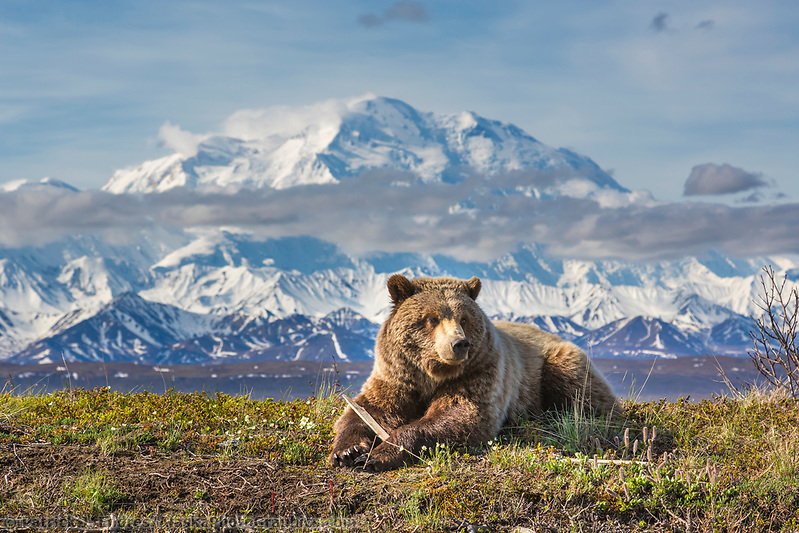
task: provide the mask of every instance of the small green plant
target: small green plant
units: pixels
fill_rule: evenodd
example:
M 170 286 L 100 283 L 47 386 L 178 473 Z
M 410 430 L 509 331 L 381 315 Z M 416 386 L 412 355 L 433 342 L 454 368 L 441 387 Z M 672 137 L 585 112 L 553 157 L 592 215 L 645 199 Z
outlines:
M 113 483 L 103 474 L 98 472 L 88 472 L 67 485 L 64 491 L 69 499 L 65 504 L 79 512 L 94 517 L 104 514 L 126 500 L 126 496 L 114 487 Z
M 428 530 L 432 531 L 436 530 L 441 526 L 442 518 L 439 508 L 428 496 L 427 491 L 421 489 L 413 492 L 407 500 L 401 506 L 399 510 L 401 515 L 412 525 L 423 530 Z
M 161 444 L 162 451 L 174 451 L 180 448 L 183 444 L 183 437 L 185 429 L 183 421 L 176 421 L 166 425 L 165 431 L 166 435 Z
M 425 445 L 422 448 L 420 457 L 426 466 L 426 469 L 431 476 L 447 476 L 452 472 L 453 466 L 453 459 L 458 456 L 458 452 L 454 450 L 452 446 L 437 442 L 435 446 L 429 449 Z
M 23 399 L 5 390 L 5 388 L 0 394 L 0 424 L 3 424 L 7 423 L 22 412 L 25 408 Z
M 514 442 L 508 445 L 503 445 L 500 436 L 487 442 L 486 456 L 491 463 L 496 465 L 501 468 L 506 469 L 516 467 L 526 468 L 534 459 L 534 454 L 531 450 L 528 445 L 518 442 Z
M 305 443 L 297 441 L 290 441 L 284 446 L 284 450 L 282 458 L 285 463 L 298 465 L 305 464 L 310 460 L 312 453 L 312 449 Z
M 337 407 L 340 402 L 336 392 L 335 386 L 330 384 L 327 380 L 322 380 L 319 385 L 313 398 L 314 412 L 315 414 L 323 416 L 335 416 Z
M 545 419 L 544 426 L 541 430 L 543 445 L 554 446 L 569 454 L 574 454 L 578 452 L 589 454 L 597 453 L 601 456 L 617 434 L 617 426 L 603 417 L 598 417 L 586 412 L 583 407 L 583 402 L 574 402 L 572 409 L 555 410 L 547 413 Z
M 124 437 L 120 435 L 118 428 L 111 426 L 100 431 L 96 437 L 95 442 L 100 449 L 103 455 L 108 455 L 118 450 L 123 447 Z

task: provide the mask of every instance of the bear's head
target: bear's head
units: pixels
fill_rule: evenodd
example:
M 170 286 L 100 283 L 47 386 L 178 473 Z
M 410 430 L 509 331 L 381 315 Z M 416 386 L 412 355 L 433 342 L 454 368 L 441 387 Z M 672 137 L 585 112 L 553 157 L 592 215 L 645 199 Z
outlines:
M 393 307 L 390 315 L 378 339 L 379 351 L 390 356 L 396 355 L 419 367 L 433 378 L 442 379 L 457 376 L 465 366 L 483 347 L 487 320 L 475 301 L 481 289 L 481 280 L 475 276 L 467 281 L 449 278 L 418 278 L 411 280 L 401 275 L 392 275 L 387 284 Z

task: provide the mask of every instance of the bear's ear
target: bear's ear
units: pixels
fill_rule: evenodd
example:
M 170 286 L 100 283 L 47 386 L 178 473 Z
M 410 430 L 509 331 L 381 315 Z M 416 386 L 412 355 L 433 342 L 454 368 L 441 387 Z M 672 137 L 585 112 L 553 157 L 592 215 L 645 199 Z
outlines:
M 470 297 L 475 301 L 481 290 L 481 281 L 478 277 L 474 276 L 465 282 L 467 291 Z
M 415 289 L 411 281 L 399 274 L 395 274 L 390 277 L 387 283 L 388 290 L 391 298 L 392 304 L 395 306 L 399 305 L 400 303 L 411 296 L 415 293 Z

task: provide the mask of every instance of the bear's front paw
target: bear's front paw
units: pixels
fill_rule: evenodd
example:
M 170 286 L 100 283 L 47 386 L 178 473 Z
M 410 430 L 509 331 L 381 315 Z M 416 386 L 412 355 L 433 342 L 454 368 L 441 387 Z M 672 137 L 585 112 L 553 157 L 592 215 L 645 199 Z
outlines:
M 395 469 L 404 466 L 410 458 L 406 453 L 397 446 L 385 443 L 376 448 L 370 453 L 366 453 L 355 459 L 355 466 L 362 466 L 365 472 L 380 472 Z
M 349 467 L 356 466 L 359 458 L 368 454 L 369 450 L 369 445 L 356 445 L 346 449 L 331 454 L 329 459 L 331 466 L 338 467 Z

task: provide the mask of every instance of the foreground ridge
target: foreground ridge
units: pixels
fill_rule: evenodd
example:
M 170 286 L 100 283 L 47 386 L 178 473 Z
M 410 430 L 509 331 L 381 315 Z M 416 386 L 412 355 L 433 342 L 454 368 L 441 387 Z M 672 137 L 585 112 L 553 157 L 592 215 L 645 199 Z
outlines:
M 721 523 L 740 531 L 792 530 L 799 507 L 799 457 L 799 402 L 756 393 L 692 404 L 686 401 L 625 404 L 626 418 L 615 426 L 573 413 L 550 413 L 541 421 L 507 427 L 496 440 L 478 448 L 438 447 L 422 452 L 422 463 L 390 474 L 368 475 L 358 471 L 334 470 L 324 465 L 331 441 L 331 420 L 345 407 L 342 400 L 323 391 L 320 396 L 286 402 L 207 393 L 125 394 L 96 389 L 27 396 L 0 394 L 0 465 L 6 473 L 0 488 L 0 513 L 13 527 L 37 527 L 45 521 L 58 528 L 74 526 L 82 529 L 147 524 L 167 532 L 198 526 L 293 527 L 304 532 L 326 527 L 404 531 L 419 530 L 441 531 L 478 526 L 501 531 L 515 527 L 564 529 L 578 516 L 582 525 L 601 531 L 712 529 Z

